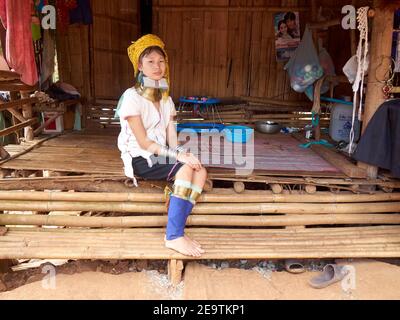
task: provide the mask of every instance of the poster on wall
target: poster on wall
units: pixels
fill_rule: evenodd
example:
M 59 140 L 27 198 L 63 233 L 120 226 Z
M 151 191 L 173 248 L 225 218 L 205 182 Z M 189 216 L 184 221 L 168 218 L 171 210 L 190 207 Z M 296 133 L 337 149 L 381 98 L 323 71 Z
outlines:
M 300 42 L 300 35 L 299 12 L 279 12 L 274 15 L 275 41 L 276 53 L 277 61 L 288 61 L 294 53 Z

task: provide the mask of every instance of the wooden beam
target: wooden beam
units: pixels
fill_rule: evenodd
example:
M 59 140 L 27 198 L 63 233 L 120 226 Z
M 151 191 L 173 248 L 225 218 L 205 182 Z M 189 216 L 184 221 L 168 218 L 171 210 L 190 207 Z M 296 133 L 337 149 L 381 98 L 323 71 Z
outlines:
M 0 111 L 6 110 L 10 108 L 22 108 L 24 105 L 29 104 L 33 104 L 38 102 L 38 99 L 34 97 L 35 98 L 25 98 L 8 102 L 2 103 L 4 102 L 0 102 Z
M 219 6 L 215 5 L 203 6 L 179 6 L 168 5 L 164 6 L 154 6 L 153 9 L 155 11 L 170 12 L 200 11 L 217 12 L 215 11 L 238 12 L 276 12 L 297 11 L 302 12 L 309 11 L 311 8 L 306 6 L 298 7 L 293 6 L 289 7 L 282 7 L 260 6 Z
M 8 108 L 7 111 L 8 111 L 16 118 L 21 122 L 24 122 L 28 120 L 29 119 L 24 118 L 21 113 L 17 111 L 18 110 L 12 108 Z
M 319 155 L 331 164 L 340 170 L 350 178 L 366 178 L 367 174 L 365 170 L 352 163 L 339 153 L 324 146 L 320 145 L 311 145 L 310 147 L 313 151 Z M 305 143 L 309 142 L 300 134 L 291 135 L 301 142 Z
M 13 126 L 0 131 L 0 136 L 6 136 L 14 132 L 32 125 L 38 122 L 38 118 L 34 118 L 19 124 Z
M 20 80 L 21 77 L 20 74 L 17 73 L 13 71 L 4 70 L 0 70 L 0 77 L 1 81 L 7 80 L 5 81 L 16 80 Z
M 281 106 L 302 107 L 309 107 L 309 110 L 311 110 L 312 105 L 310 102 L 306 101 L 285 101 L 272 99 L 268 98 L 254 97 L 244 96 L 239 97 L 245 101 L 250 102 L 251 102 L 267 104 Z
M 9 153 L 1 146 L 0 147 L 0 159 L 2 160 L 9 159 L 10 157 Z
M 0 84 L 0 91 L 8 91 L 13 92 L 26 91 L 30 91 L 32 92 L 38 90 L 38 86 L 37 85 L 33 86 L 30 86 L 23 83 L 19 80 L 13 80 L 9 81 L 1 81 Z
M 385 6 L 385 0 L 374 0 L 375 11 L 371 35 L 371 40 L 369 52 L 370 56 L 370 62 L 368 74 L 367 92 L 365 99 L 365 106 L 363 118 L 362 133 L 364 133 L 369 122 L 379 107 L 385 100 L 385 98 L 382 90 L 384 85 L 381 81 L 387 79 L 387 74 L 391 66 L 391 56 L 393 29 L 394 11 L 390 6 Z M 359 161 L 359 167 L 365 168 L 368 173 L 368 177 L 373 179 L 377 177 L 378 171 L 377 167 L 365 164 Z

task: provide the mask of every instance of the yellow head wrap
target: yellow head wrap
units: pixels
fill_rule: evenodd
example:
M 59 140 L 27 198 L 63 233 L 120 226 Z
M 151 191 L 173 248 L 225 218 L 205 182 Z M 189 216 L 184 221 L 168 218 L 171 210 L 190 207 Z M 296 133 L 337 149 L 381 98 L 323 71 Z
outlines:
M 161 48 L 161 49 L 165 55 L 166 68 L 165 75 L 166 80 L 169 86 L 169 69 L 168 56 L 165 50 L 165 45 L 161 39 L 157 36 L 152 34 L 148 34 L 143 36 L 136 41 L 131 44 L 128 48 L 128 54 L 129 58 L 133 65 L 134 69 L 134 75 L 136 79 L 139 71 L 138 68 L 140 55 L 149 47 L 153 46 L 157 46 Z M 168 94 L 169 96 L 169 89 Z

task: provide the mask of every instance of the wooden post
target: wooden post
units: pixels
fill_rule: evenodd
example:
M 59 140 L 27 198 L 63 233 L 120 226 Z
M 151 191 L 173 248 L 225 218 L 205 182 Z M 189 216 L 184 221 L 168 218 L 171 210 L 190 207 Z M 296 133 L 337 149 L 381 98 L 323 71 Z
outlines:
M 1 145 L 0 148 L 0 160 L 4 160 L 9 158 L 10 156 L 10 155 Z
M 10 91 L 10 101 L 13 101 L 18 99 L 18 93 L 14 91 Z M 16 140 L 16 144 L 20 144 L 20 132 L 18 131 L 17 131 L 13 133 L 15 133 Z M 13 126 L 17 124 L 16 119 L 16 118 L 13 114 L 12 117 L 12 124 Z
M 6 273 L 10 271 L 11 271 L 12 261 L 13 260 L 1 260 L 0 258 L 0 274 L 2 273 Z M 5 227 L 0 227 L 0 237 L 5 235 L 7 233 L 8 229 Z M 5 291 L 5 286 L 1 281 L 1 277 L 0 279 L 0 292 Z
M 312 0 L 311 4 L 311 8 L 312 22 L 317 22 L 318 12 L 318 0 Z M 319 51 L 318 41 L 319 42 L 317 31 L 317 30 L 313 29 L 312 32 L 315 47 L 317 51 L 318 53 Z M 314 129 L 315 140 L 318 141 L 321 139 L 320 127 L 320 123 L 318 123 L 316 127 Z M 320 111 L 319 111 L 317 116 L 321 115 L 320 114 Z
M 173 286 L 177 286 L 182 280 L 182 274 L 184 266 L 183 265 L 183 261 L 181 260 L 177 260 L 171 259 L 173 260 L 169 260 L 168 265 L 168 276 Z
M 27 119 L 32 119 L 33 115 L 32 106 L 31 104 L 27 104 L 23 106 L 23 110 L 22 113 L 24 118 Z M 32 126 L 29 126 L 24 128 L 24 136 L 26 141 L 32 141 L 34 138 L 34 134 Z M 22 99 L 27 98 L 31 97 L 30 96 L 29 92 L 23 91 L 21 91 L 21 97 Z
M 368 80 L 362 131 L 364 132 L 369 122 L 376 111 L 385 100 L 382 90 L 384 83 L 378 82 L 387 78 L 387 73 L 391 66 L 391 57 L 394 12 L 389 6 L 384 7 L 385 1 L 383 0 L 374 0 L 375 12 L 372 28 L 370 50 L 370 65 L 368 75 Z
M 371 36 L 370 51 L 370 62 L 368 76 L 367 91 L 365 101 L 365 108 L 363 118 L 362 134 L 364 132 L 369 122 L 378 108 L 385 100 L 382 89 L 384 84 L 378 81 L 384 80 L 391 65 L 391 56 L 392 40 L 394 13 L 390 6 L 385 6 L 385 0 L 374 0 L 375 13 L 374 16 Z M 362 168 L 366 169 L 368 178 L 373 179 L 377 178 L 378 168 L 376 167 L 359 162 L 358 165 Z

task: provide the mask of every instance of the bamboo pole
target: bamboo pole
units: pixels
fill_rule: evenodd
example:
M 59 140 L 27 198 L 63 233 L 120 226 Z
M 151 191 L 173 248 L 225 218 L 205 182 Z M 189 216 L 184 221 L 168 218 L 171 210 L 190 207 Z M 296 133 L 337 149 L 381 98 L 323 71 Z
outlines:
M 302 107 L 308 107 L 310 111 L 312 104 L 306 101 L 288 101 L 276 100 L 267 98 L 253 97 L 241 96 L 240 98 L 248 102 L 253 102 L 257 103 L 270 104 L 280 106 Z
M 309 203 L 208 203 L 200 203 L 195 206 L 193 210 L 193 214 L 220 214 L 224 215 L 231 214 L 328 214 L 373 213 L 396 212 L 400 212 L 400 202 L 379 202 L 375 203 L 340 203 L 336 204 L 326 203 L 323 207 L 319 204 Z M 12 200 L 0 200 L 0 210 L 25 211 L 39 211 L 43 212 L 52 211 L 95 211 L 118 212 L 163 214 L 167 212 L 166 208 L 164 204 L 152 203 L 111 202 L 85 202 L 77 201 L 73 202 L 63 201 L 34 201 Z
M 400 193 L 390 193 L 378 192 L 374 194 L 354 194 L 349 192 L 341 194 L 334 194 L 330 192 L 318 192 L 311 194 L 292 193 L 286 192 L 275 194 L 268 190 L 262 190 L 258 191 L 252 190 L 243 190 L 242 197 L 238 197 L 236 192 L 231 189 L 214 189 L 213 192 L 202 194 L 198 202 L 209 203 L 244 203 L 263 202 L 267 203 L 271 202 L 306 203 L 329 203 L 374 202 L 400 201 Z M 98 201 L 105 202 L 146 202 L 161 203 L 165 202 L 165 197 L 162 191 L 156 192 L 150 189 L 143 189 L 142 192 L 125 192 L 117 193 L 95 192 L 69 192 L 47 191 L 42 192 L 38 191 L 0 191 L 0 200 L 48 201 L 94 202 Z
M 187 228 L 186 230 L 190 235 L 199 236 L 224 238 L 235 237 L 257 238 L 267 234 L 269 238 L 279 237 L 282 238 L 301 238 L 312 235 L 319 238 L 327 238 L 332 237 L 337 238 L 362 237 L 373 237 L 377 235 L 385 235 L 389 236 L 400 233 L 400 226 L 359 226 L 355 227 L 344 227 L 339 228 L 335 227 L 313 228 L 309 228 L 297 230 L 279 229 L 264 229 L 234 228 L 235 233 L 232 233 L 233 230 L 229 228 Z M 73 236 L 82 234 L 87 235 L 91 234 L 94 236 L 98 234 L 107 235 L 124 234 L 136 237 L 164 237 L 165 232 L 165 228 L 115 228 L 111 229 L 67 228 L 50 229 L 46 228 L 33 228 L 19 226 L 21 227 L 8 227 L 7 239 L 11 239 L 13 236 L 17 237 L 33 235 L 46 237 L 48 238 L 50 233 L 54 237 L 71 235 Z
M 0 259 L 75 259 L 98 259 L 102 260 L 119 259 L 170 259 L 174 258 L 183 260 L 218 259 L 291 259 L 295 258 L 300 259 L 309 259 L 336 258 L 339 256 L 342 258 L 391 258 L 400 256 L 400 251 L 397 247 L 385 249 L 384 244 L 377 248 L 367 248 L 363 250 L 349 249 L 345 249 L 341 247 L 321 248 L 317 251 L 312 247 L 307 251 L 296 250 L 284 251 L 275 251 L 271 249 L 264 249 L 257 252 L 250 252 L 242 249 L 238 252 L 233 250 L 227 250 L 224 252 L 207 252 L 198 258 L 191 257 L 176 253 L 171 250 L 166 251 L 158 250 L 154 252 L 142 251 L 139 252 L 131 250 L 123 252 L 112 250 L 99 251 L 79 249 L 65 251 L 60 249 L 53 250 L 46 248 L 23 249 L 18 252 L 0 252 Z
M 327 215 L 299 215 L 277 216 L 234 216 L 230 215 L 224 216 L 196 215 L 189 216 L 186 226 L 213 226 L 246 227 L 262 227 L 320 225 L 359 224 L 400 224 L 400 214 L 351 214 L 347 215 L 335 214 Z M 30 215 L 2 214 L 0 217 L 0 225 L 26 225 L 49 226 L 100 228 L 129 228 L 152 227 L 165 227 L 167 223 L 167 216 L 103 217 L 67 216 Z

